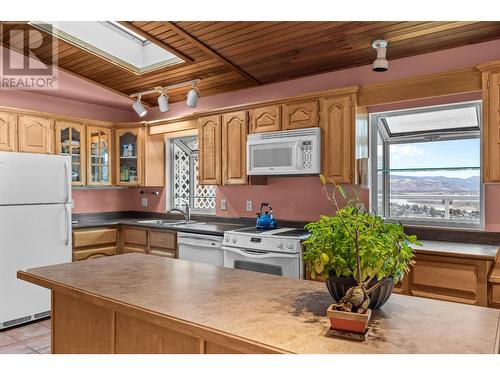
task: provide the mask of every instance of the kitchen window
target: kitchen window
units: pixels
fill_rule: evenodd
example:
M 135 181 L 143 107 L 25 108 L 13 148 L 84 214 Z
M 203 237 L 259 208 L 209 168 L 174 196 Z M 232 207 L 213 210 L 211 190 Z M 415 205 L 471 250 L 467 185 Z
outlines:
M 198 136 L 188 136 L 190 137 L 177 138 L 170 140 L 170 189 L 171 208 L 175 208 L 184 209 L 185 204 L 188 203 L 192 212 L 197 213 L 214 214 L 216 201 L 215 192 L 215 186 L 209 185 L 200 185 L 198 177 L 199 170 L 198 163 Z
M 459 104 L 372 114 L 371 119 L 371 135 L 372 148 L 371 175 L 372 188 L 371 209 L 388 221 L 399 221 L 406 224 L 452 227 L 483 228 L 484 224 L 483 198 L 481 180 L 481 144 L 480 140 L 481 106 L 478 101 Z

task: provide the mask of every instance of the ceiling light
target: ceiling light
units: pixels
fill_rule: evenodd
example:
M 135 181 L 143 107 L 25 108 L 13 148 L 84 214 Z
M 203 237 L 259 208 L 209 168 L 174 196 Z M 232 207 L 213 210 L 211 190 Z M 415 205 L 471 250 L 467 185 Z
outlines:
M 169 106 L 168 95 L 166 95 L 166 92 L 163 92 L 158 98 L 158 103 L 160 112 L 167 112 L 170 110 Z
M 192 86 L 192 87 L 187 93 L 186 98 L 187 96 L 186 105 L 189 107 L 196 107 L 200 95 L 198 90 L 196 86 L 197 81 L 193 81 Z
M 142 117 L 146 115 L 147 111 L 141 102 L 141 98 L 140 94 L 137 98 L 137 100 L 132 104 L 133 108 L 137 114 L 141 117 Z
M 386 40 L 376 40 L 372 42 L 372 47 L 377 50 L 377 57 L 375 61 L 373 63 L 373 71 L 380 72 L 387 71 L 388 69 L 388 61 L 386 58 L 386 50 L 388 43 Z

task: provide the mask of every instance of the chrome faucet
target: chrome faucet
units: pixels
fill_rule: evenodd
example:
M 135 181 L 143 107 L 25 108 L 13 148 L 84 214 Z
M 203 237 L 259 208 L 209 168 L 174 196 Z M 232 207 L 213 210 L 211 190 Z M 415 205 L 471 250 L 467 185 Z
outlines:
M 191 220 L 191 214 L 189 204 L 185 201 L 183 201 L 185 206 L 185 210 L 182 210 L 177 208 L 173 208 L 168 210 L 167 213 L 171 213 L 176 212 L 180 213 L 184 215 L 185 221 L 190 222 Z

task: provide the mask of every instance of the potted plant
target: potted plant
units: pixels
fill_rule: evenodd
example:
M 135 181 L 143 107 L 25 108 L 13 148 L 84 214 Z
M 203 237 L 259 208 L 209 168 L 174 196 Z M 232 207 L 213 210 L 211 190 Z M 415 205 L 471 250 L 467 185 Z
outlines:
M 310 236 L 305 242 L 304 258 L 313 279 L 318 275 L 325 279 L 327 287 L 336 303 L 329 308 L 328 312 L 333 328 L 364 332 L 372 308 L 380 308 L 387 300 L 392 292 L 393 287 L 409 270 L 410 265 L 414 264 L 414 253 L 411 245 L 420 245 L 415 235 L 405 235 L 402 224 L 385 223 L 382 218 L 367 212 L 356 190 L 352 189 L 352 198 L 348 197 L 346 191 L 332 180 L 328 180 L 333 188 L 329 191 L 327 181 L 324 176 L 320 175 L 324 194 L 337 210 L 334 216 L 322 216 L 318 221 L 309 223 L 304 227 L 310 232 Z M 339 203 L 340 195 L 345 204 L 342 208 Z M 344 321 L 334 321 L 335 317 Z M 352 322 L 350 326 L 345 321 Z

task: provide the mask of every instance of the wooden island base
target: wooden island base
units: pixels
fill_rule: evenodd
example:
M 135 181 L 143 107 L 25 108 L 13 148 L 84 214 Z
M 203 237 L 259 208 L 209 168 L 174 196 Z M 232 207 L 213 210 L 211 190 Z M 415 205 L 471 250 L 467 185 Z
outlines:
M 324 284 L 305 280 L 296 280 L 284 277 L 141 254 L 125 254 L 109 257 L 18 271 L 18 278 L 52 290 L 52 353 L 198 353 L 455 353 L 498 353 L 500 310 L 394 294 L 381 309 L 372 313 L 366 340 L 362 342 L 328 337 L 329 322 L 325 310 L 333 302 Z

